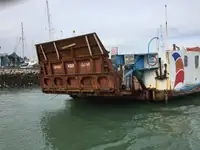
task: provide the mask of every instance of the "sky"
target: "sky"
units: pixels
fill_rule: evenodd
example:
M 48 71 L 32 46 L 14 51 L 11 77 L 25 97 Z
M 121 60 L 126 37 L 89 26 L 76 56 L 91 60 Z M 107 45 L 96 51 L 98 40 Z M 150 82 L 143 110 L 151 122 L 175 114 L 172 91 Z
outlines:
M 200 0 L 164 0 L 160 1 L 156 0 L 102 0 L 98 1 L 90 0 L 49 0 L 49 5 L 54 39 L 65 38 L 73 36 L 72 30 L 75 30 L 77 35 L 93 32 L 96 32 L 103 43 L 107 50 L 109 50 L 113 47 L 118 47 L 119 53 L 131 53 L 148 52 L 148 43 L 151 38 L 158 35 L 158 30 L 162 24 L 163 36 L 165 35 L 165 5 L 167 5 L 168 32 L 169 38 L 168 45 L 171 47 L 173 43 L 182 46 L 191 47 L 200 45 Z M 48 31 L 48 26 L 46 10 L 46 0 L 26 0 L 18 1 L 15 3 L 1 3 L 1 0 L 0 1 L 0 40 L 1 52 L 11 53 L 14 51 L 21 55 L 22 53 L 22 48 L 21 43 L 17 44 L 21 35 L 21 22 L 23 22 L 25 39 L 25 55 L 32 57 L 36 57 L 35 49 L 34 45 L 38 43 L 47 41 L 49 40 Z M 153 41 L 151 45 L 151 51 L 156 51 L 156 41 Z

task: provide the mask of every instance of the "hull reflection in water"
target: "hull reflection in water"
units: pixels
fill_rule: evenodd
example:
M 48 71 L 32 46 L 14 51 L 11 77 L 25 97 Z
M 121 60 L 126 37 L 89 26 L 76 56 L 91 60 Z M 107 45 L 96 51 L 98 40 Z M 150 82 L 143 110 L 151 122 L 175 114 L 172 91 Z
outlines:
M 141 108 L 141 103 L 127 103 L 121 104 L 113 103 L 110 105 L 104 102 L 85 100 L 80 100 L 66 101 L 65 109 L 54 112 L 45 112 L 41 120 L 41 127 L 47 143 L 51 144 L 54 149 L 63 150 L 69 149 L 72 150 L 89 149 L 94 150 L 113 149 L 117 150 L 128 149 L 134 149 L 138 150 L 143 149 L 154 149 L 158 148 L 163 149 L 177 149 L 184 150 L 192 149 L 196 146 L 200 147 L 198 138 L 200 120 L 198 116 L 200 115 L 200 102 L 195 97 L 191 97 L 185 97 L 185 100 L 182 99 L 180 104 L 179 100 L 173 101 L 166 107 L 161 104 L 144 104 Z M 191 118 L 190 113 L 194 116 Z M 191 100 L 188 103 L 188 98 Z

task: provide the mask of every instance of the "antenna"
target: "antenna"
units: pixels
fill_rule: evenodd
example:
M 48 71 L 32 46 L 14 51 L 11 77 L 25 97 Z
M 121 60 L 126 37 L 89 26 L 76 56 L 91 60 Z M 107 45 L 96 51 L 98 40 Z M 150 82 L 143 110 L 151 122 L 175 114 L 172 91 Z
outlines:
M 46 0 L 47 12 L 48 23 L 49 33 L 49 39 L 52 40 L 53 39 L 52 34 L 51 20 L 50 15 L 49 5 L 48 0 Z
M 157 46 L 157 50 L 159 53 L 160 40 L 158 39 L 156 44 Z M 160 33 L 160 29 L 158 27 L 157 32 L 157 37 L 161 36 L 159 35 Z
M 160 25 L 160 36 L 159 34 L 160 38 L 160 46 L 163 51 L 164 49 L 164 45 L 163 36 L 163 32 L 162 25 Z
M 21 39 L 22 41 L 22 54 L 24 60 L 24 32 L 23 23 L 21 21 L 21 25 L 22 35 Z
M 166 40 L 165 38 L 166 42 L 165 40 L 166 44 L 165 42 L 166 48 L 167 50 L 168 48 L 168 30 L 167 17 L 167 5 L 165 5 L 165 15 L 166 29 Z
M 61 39 L 63 36 L 63 31 L 61 29 Z

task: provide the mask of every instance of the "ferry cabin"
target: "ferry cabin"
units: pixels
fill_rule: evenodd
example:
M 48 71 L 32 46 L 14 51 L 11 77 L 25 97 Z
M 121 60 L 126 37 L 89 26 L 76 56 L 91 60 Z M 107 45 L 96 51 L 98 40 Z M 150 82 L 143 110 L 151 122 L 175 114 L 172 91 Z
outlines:
M 164 74 L 164 65 L 168 66 L 167 67 L 167 73 L 166 78 L 156 78 L 155 71 L 153 70 L 148 70 L 144 72 L 144 82 L 145 86 L 150 88 L 154 88 L 157 90 L 166 90 L 178 92 L 178 91 L 189 92 L 197 92 L 199 91 L 200 81 L 200 65 L 199 61 L 200 49 L 199 47 L 189 48 L 183 48 L 185 47 L 180 48 L 174 45 L 172 50 L 168 50 L 164 52 L 160 52 L 159 58 L 160 56 L 162 61 L 161 68 L 160 70 L 159 68 L 159 75 L 161 71 L 162 73 L 160 74 Z

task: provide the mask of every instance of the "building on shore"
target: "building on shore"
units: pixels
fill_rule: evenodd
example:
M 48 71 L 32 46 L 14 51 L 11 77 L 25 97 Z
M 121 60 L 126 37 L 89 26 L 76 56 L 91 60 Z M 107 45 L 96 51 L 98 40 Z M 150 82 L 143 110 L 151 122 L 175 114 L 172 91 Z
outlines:
M 23 59 L 24 58 L 22 58 L 15 53 L 14 51 L 12 54 L 8 55 L 9 61 L 9 66 L 18 66 L 24 62 Z
M 9 61 L 8 54 L 4 53 L 0 54 L 0 67 L 7 67 L 9 63 Z
M 24 62 L 22 57 L 21 57 L 14 52 L 10 54 L 5 53 L 1 53 L 0 56 L 0 67 L 3 68 L 17 66 L 19 66 Z

